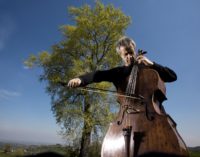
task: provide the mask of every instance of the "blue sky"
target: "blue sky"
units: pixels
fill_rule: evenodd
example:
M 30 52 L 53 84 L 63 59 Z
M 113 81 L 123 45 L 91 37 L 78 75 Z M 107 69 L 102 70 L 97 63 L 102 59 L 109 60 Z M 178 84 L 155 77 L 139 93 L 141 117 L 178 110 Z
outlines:
M 59 143 L 64 142 L 58 134 L 60 129 L 55 120 L 51 111 L 50 98 L 45 92 L 45 83 L 38 82 L 38 77 L 41 73 L 41 69 L 28 69 L 24 68 L 23 61 L 31 54 L 37 54 L 44 50 L 50 51 L 51 45 L 57 43 L 62 39 L 62 35 L 59 30 L 60 26 L 71 23 L 70 18 L 67 12 L 67 7 L 72 6 L 81 6 L 84 4 L 94 5 L 94 1 L 90 0 L 45 0 L 41 1 L 37 0 L 0 0 L 0 71 L 1 75 L 0 80 L 0 140 L 41 143 Z M 199 51 L 200 39 L 200 0 L 109 0 L 102 0 L 104 4 L 112 3 L 115 7 L 120 8 L 127 15 L 131 16 L 132 22 L 125 34 L 131 37 L 136 41 L 137 47 L 148 51 L 147 57 L 153 61 L 172 68 L 178 74 L 178 79 L 176 82 L 167 84 L 167 94 L 168 100 L 164 102 L 165 109 L 173 118 L 178 124 L 177 128 L 179 132 L 188 146 L 195 146 L 200 145 L 200 125 L 198 125 L 200 120 L 200 107 L 199 103 L 200 93 L 200 85 L 199 81 L 200 73 Z

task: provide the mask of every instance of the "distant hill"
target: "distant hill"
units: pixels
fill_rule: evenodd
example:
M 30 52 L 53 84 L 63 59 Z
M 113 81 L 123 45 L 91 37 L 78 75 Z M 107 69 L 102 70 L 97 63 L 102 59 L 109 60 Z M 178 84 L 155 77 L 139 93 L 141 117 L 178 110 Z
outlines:
M 31 145 L 29 144 L 24 144 L 12 142 L 1 142 L 0 140 L 0 149 L 1 149 L 7 144 L 11 145 L 13 149 L 14 148 L 18 148 L 21 147 L 26 148 Z
M 40 145 L 40 143 L 38 144 L 24 143 L 16 142 L 4 141 L 0 141 L 0 148 L 4 147 L 6 145 L 4 144 L 9 144 L 13 147 L 15 148 L 18 147 L 23 147 L 38 146 L 59 146 L 57 145 L 63 146 L 60 144 L 45 144 L 41 143 Z
M 200 152 L 200 146 L 195 146 L 197 147 L 188 147 L 189 150 L 192 151 Z
M 12 147 L 16 147 L 27 146 L 24 144 L 17 143 L 11 142 L 1 142 L 0 140 L 0 149 L 1 149 L 7 144 L 11 145 Z
M 3 141 L 0 141 L 0 148 L 4 147 L 6 145 L 4 144 L 9 144 L 13 147 L 21 147 L 36 146 L 42 146 L 40 145 L 47 146 L 54 146 L 58 145 L 56 146 L 60 145 L 61 146 L 60 144 L 29 144 L 13 142 L 5 141 L 7 142 Z M 194 151 L 199 151 L 200 153 L 200 146 L 196 146 L 194 147 L 188 147 L 189 150 Z

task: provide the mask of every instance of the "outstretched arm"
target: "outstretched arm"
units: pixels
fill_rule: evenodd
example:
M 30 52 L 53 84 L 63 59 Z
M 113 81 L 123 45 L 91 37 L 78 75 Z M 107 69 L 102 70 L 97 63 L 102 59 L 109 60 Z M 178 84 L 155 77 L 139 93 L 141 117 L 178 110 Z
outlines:
M 99 82 L 104 81 L 113 82 L 121 76 L 122 71 L 122 67 L 116 67 L 118 68 L 114 68 L 109 70 L 104 70 L 100 71 L 100 70 L 92 72 L 82 75 L 77 78 L 72 79 L 68 82 L 68 86 L 70 87 L 74 87 L 85 86 L 91 83 L 95 82 Z

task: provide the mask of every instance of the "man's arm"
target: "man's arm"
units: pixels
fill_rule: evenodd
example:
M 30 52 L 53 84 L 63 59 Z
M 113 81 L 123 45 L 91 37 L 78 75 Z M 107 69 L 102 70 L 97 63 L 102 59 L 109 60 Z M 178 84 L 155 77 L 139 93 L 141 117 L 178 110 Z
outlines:
M 108 70 L 100 71 L 96 71 L 82 75 L 77 78 L 75 78 L 71 80 L 68 82 L 68 86 L 71 87 L 85 86 L 89 84 L 94 82 L 98 82 L 105 81 L 114 82 L 121 77 L 127 76 L 130 73 L 126 71 L 124 71 L 124 67 L 119 67 Z M 168 67 L 164 67 L 161 65 L 154 62 L 149 61 L 143 57 L 141 61 L 141 63 L 145 63 L 146 61 L 147 66 L 157 71 L 164 82 L 172 82 L 178 79 L 175 72 L 169 68 Z M 129 69 L 128 67 L 127 69 Z
M 100 70 L 92 72 L 82 75 L 77 78 L 75 78 L 69 81 L 68 84 L 69 87 L 72 87 L 85 86 L 91 83 L 95 82 L 99 82 L 103 81 L 114 82 L 119 76 L 120 78 L 120 73 L 122 73 L 122 67 L 116 67 L 118 68 L 114 68 L 109 70 L 104 70 L 100 71 Z
M 167 67 L 165 67 L 161 65 L 154 62 L 153 62 L 147 58 L 147 57 L 143 55 L 139 55 L 136 60 L 137 60 L 137 61 L 140 65 L 141 63 L 147 66 L 148 66 L 153 69 L 157 71 L 159 74 L 161 78 L 164 82 L 172 82 L 177 80 L 177 76 L 175 72 L 169 68 Z
M 177 80 L 177 76 L 175 72 L 171 69 L 167 67 L 165 67 L 157 63 L 153 62 L 153 65 L 150 67 L 155 70 L 159 73 L 159 74 L 161 78 L 164 82 L 172 82 Z

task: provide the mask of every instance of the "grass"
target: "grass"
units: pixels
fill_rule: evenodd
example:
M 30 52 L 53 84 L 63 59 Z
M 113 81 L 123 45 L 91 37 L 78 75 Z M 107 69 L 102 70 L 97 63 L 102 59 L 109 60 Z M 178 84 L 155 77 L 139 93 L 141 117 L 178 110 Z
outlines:
M 15 152 L 5 153 L 1 151 L 0 152 L 0 157 L 23 157 L 23 155 L 18 152 Z M 192 150 L 189 151 L 190 157 L 200 157 L 200 151 L 190 151 Z M 56 151 L 58 152 L 57 149 Z
M 0 157 L 18 157 L 18 155 L 14 153 L 8 153 L 0 152 Z
M 198 151 L 190 151 L 189 154 L 190 152 L 190 157 L 200 157 L 200 152 Z

